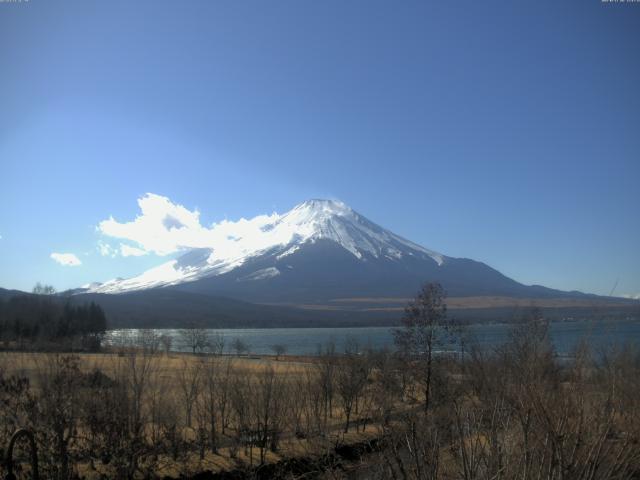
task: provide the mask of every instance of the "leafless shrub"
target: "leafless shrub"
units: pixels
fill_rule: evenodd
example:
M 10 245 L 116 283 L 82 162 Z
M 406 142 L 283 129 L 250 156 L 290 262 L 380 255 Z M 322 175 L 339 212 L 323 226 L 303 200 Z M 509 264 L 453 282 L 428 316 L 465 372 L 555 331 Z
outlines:
M 178 385 L 180 392 L 183 407 L 185 415 L 185 423 L 187 428 L 192 428 L 192 412 L 201 390 L 201 379 L 203 371 L 203 363 L 199 361 L 192 361 L 187 358 L 182 358 L 182 368 L 179 369 L 178 376 Z
M 191 350 L 194 355 L 205 351 L 209 345 L 209 340 L 207 330 L 194 324 L 192 324 L 185 328 L 180 330 L 179 333 L 181 340 L 182 346 Z
M 370 369 L 370 365 L 367 356 L 360 354 L 358 346 L 356 342 L 352 341 L 347 343 L 346 352 L 337 365 L 336 374 L 336 389 L 340 399 L 344 414 L 345 420 L 344 433 L 348 432 L 353 411 L 358 414 L 358 403 L 361 395 L 367 383 Z
M 231 344 L 231 348 L 235 351 L 237 356 L 248 353 L 250 348 L 249 344 L 240 338 L 238 337 L 233 340 Z
M 287 349 L 286 345 L 282 344 L 275 344 L 271 346 L 271 350 L 273 351 L 276 356 L 276 360 L 279 360 L 281 356 L 285 354 L 287 350 Z
M 36 422 L 40 427 L 38 431 L 40 439 L 40 444 L 44 446 L 41 457 L 43 461 L 42 471 L 55 478 L 68 479 L 72 473 L 71 451 L 77 439 L 77 429 L 79 417 L 79 384 L 80 374 L 78 357 L 69 355 L 56 355 L 48 355 L 38 367 L 38 380 L 40 392 L 35 412 L 37 418 Z

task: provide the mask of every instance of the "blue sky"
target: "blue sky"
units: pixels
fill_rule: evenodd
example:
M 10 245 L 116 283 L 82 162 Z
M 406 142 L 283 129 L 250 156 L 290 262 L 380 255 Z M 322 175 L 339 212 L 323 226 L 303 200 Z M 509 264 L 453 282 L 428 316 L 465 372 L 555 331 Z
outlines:
M 37 280 L 64 289 L 92 281 L 134 275 L 163 261 L 158 255 L 102 257 L 97 246 L 106 240 L 95 227 L 110 216 L 120 221 L 131 221 L 139 211 L 136 201 L 149 191 L 200 212 L 203 224 L 288 209 L 307 198 L 336 197 L 386 228 L 444 254 L 481 260 L 523 283 L 608 294 L 618 280 L 616 294 L 640 294 L 640 3 L 602 3 L 598 0 L 508 2 L 500 1 L 417 2 L 335 1 L 138 1 L 34 0 L 0 4 L 0 287 L 30 289 Z M 52 252 L 76 254 L 82 265 L 64 267 L 50 258 Z

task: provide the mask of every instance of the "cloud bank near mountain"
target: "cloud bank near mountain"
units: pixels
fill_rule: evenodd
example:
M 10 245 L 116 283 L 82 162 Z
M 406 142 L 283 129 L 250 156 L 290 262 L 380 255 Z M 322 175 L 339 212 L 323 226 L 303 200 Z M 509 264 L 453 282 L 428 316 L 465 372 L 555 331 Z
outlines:
M 201 224 L 199 210 L 190 210 L 182 205 L 173 202 L 167 197 L 148 192 L 137 201 L 141 212 L 133 221 L 119 222 L 112 217 L 99 223 L 98 231 L 107 237 L 129 241 L 135 245 L 120 244 L 120 255 L 125 256 L 137 256 L 152 253 L 162 257 L 178 252 L 195 248 L 212 248 L 227 257 L 236 253 L 240 256 L 252 239 L 260 238 L 261 228 L 279 218 L 277 214 L 261 215 L 249 220 L 242 218 L 236 222 L 224 220 L 208 227 Z M 111 256 L 115 248 L 101 242 L 99 249 L 104 256 Z

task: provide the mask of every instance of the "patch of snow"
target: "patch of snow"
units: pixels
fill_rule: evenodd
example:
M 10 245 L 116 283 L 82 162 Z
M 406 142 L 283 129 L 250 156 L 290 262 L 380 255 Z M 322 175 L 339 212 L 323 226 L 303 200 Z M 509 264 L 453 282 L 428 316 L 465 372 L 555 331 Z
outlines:
M 293 246 L 277 256 L 276 258 L 279 260 L 283 258 L 296 252 L 300 247 L 300 245 L 295 245 Z
M 238 281 L 252 281 L 261 280 L 274 277 L 279 275 L 280 271 L 275 267 L 269 267 L 262 269 L 258 270 L 246 276 L 239 278 Z

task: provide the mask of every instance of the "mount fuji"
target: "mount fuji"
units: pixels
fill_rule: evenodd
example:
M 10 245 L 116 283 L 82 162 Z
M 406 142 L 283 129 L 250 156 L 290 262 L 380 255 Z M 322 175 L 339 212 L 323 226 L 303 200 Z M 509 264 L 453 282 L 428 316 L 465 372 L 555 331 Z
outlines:
M 405 239 L 377 225 L 341 202 L 330 200 L 308 200 L 283 214 L 261 215 L 252 219 L 216 224 L 209 229 L 200 228 L 193 222 L 188 226 L 170 215 L 157 218 L 162 233 L 188 239 L 191 246 L 176 257 L 135 277 L 91 284 L 65 293 L 74 302 L 95 301 L 103 307 L 112 327 L 180 327 L 186 324 L 197 324 L 212 327 L 277 327 L 392 325 L 397 321 L 406 303 L 426 281 L 441 282 L 448 296 L 447 304 L 457 318 L 469 321 L 512 320 L 532 306 L 542 307 L 550 318 L 584 318 L 602 313 L 625 315 L 640 315 L 638 301 L 556 290 L 537 285 L 527 286 L 507 277 L 484 263 L 464 258 L 449 257 Z M 148 237 L 159 233 L 142 229 Z
M 449 257 L 407 240 L 377 225 L 340 201 L 315 199 L 303 202 L 282 215 L 276 214 L 238 222 L 231 227 L 225 241 L 210 247 L 191 249 L 180 256 L 130 279 L 116 279 L 101 284 L 93 283 L 77 293 L 121 294 L 154 289 L 169 289 L 200 294 L 222 296 L 255 303 L 298 305 L 321 304 L 334 306 L 345 302 L 378 303 L 380 298 L 409 297 L 426 281 L 440 281 L 450 296 L 459 297 L 487 296 L 553 298 L 579 295 L 538 286 L 524 286 L 483 263 L 468 259 Z

